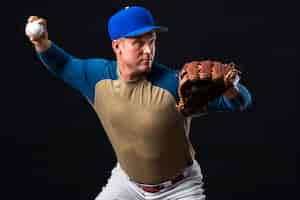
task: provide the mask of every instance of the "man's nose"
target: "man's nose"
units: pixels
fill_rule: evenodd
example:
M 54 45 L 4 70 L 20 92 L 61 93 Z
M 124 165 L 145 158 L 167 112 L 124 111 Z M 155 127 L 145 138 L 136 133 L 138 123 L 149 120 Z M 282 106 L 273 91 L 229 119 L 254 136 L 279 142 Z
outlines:
M 143 51 L 144 49 L 144 53 L 147 54 L 151 54 L 152 50 L 151 52 L 151 48 L 150 45 L 145 45 Z

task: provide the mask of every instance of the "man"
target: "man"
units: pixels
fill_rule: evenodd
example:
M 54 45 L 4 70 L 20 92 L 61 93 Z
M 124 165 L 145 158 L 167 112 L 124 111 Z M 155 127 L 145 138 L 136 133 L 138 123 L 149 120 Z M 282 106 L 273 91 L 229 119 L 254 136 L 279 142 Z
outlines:
M 125 200 L 138 199 L 142 200 L 147 199 L 159 200 L 166 199 L 179 199 L 192 200 L 205 199 L 202 187 L 202 176 L 200 167 L 195 158 L 194 151 L 189 139 L 189 133 L 191 117 L 185 117 L 177 110 L 176 106 L 179 99 L 178 92 L 178 73 L 160 64 L 154 63 L 155 47 L 155 42 L 159 32 L 166 31 L 166 27 L 156 26 L 151 13 L 145 8 L 134 6 L 123 9 L 114 14 L 109 20 L 108 27 L 109 35 L 112 41 L 112 47 L 116 57 L 116 61 L 104 59 L 80 59 L 70 55 L 48 39 L 48 32 L 46 28 L 46 20 L 33 16 L 29 17 L 28 22 L 36 21 L 45 27 L 42 35 L 37 37 L 28 36 L 33 44 L 41 60 L 47 68 L 57 76 L 81 92 L 87 99 L 93 107 L 101 122 L 115 151 L 118 162 L 112 173 L 108 182 L 96 199 L 101 200 L 111 200 L 116 199 Z M 250 94 L 242 84 L 237 84 L 237 87 L 230 87 L 230 96 L 222 95 L 209 104 L 209 111 L 232 110 L 244 110 L 251 102 Z M 235 97 L 243 100 L 237 102 Z

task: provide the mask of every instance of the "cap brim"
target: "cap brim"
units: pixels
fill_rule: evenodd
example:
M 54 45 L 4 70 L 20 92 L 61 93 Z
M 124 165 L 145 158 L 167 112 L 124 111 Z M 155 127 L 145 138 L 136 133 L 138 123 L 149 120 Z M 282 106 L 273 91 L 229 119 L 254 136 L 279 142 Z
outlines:
M 168 28 L 163 26 L 147 26 L 129 33 L 123 36 L 124 37 L 133 37 L 142 35 L 148 32 L 154 31 L 159 32 L 167 32 L 168 30 Z

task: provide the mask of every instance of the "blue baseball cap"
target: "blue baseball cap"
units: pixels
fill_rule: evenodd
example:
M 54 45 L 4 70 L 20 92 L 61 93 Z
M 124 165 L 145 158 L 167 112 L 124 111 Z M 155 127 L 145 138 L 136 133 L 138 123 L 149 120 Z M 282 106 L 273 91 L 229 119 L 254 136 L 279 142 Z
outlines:
M 150 11 L 142 7 L 137 6 L 133 6 L 131 7 L 127 7 L 117 12 L 112 16 L 110 18 L 108 22 L 108 30 L 111 40 L 113 40 L 124 37 L 132 37 L 141 35 L 148 32 L 153 31 L 164 32 L 168 30 L 168 28 L 163 26 L 159 26 L 155 25 L 154 19 Z

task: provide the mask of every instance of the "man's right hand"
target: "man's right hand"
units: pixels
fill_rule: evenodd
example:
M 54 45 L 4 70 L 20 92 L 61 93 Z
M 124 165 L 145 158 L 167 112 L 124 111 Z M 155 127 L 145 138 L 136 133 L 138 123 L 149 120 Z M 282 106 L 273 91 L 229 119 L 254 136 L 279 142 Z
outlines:
M 43 33 L 39 36 L 31 36 L 26 33 L 26 35 L 34 46 L 36 51 L 38 52 L 42 52 L 47 50 L 51 45 L 51 41 L 48 39 L 47 22 L 45 19 L 37 17 L 38 16 L 30 16 L 27 21 L 27 24 L 31 22 L 35 21 L 42 25 L 44 29 Z

